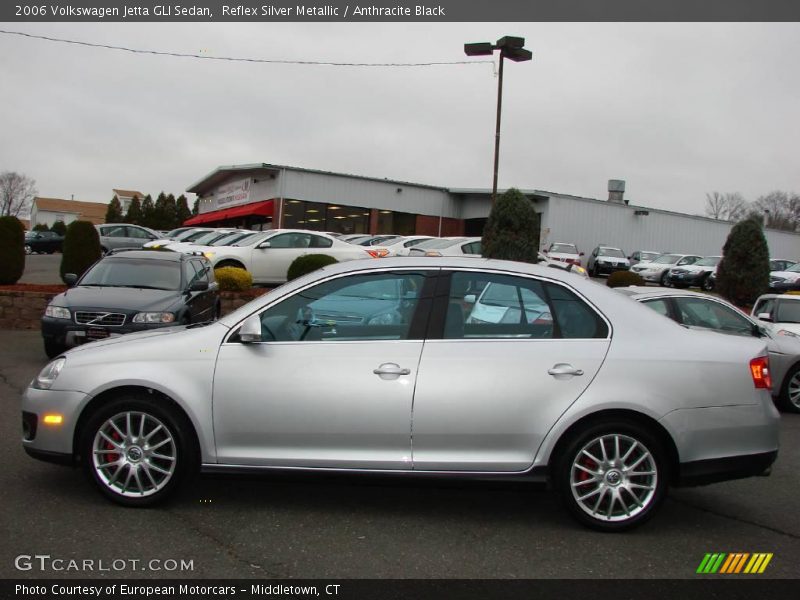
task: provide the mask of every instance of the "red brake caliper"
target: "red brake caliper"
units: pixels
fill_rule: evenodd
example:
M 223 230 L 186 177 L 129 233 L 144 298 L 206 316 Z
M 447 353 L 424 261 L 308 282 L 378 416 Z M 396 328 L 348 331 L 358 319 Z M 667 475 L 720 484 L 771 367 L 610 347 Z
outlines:
M 116 462 L 119 458 L 119 454 L 115 453 L 111 454 L 107 454 L 107 463 Z M 111 434 L 112 439 L 117 442 L 121 441 L 121 438 L 115 429 Z M 106 440 L 105 445 L 107 450 L 114 450 L 115 446 Z
M 591 470 L 596 470 L 597 464 L 589 458 L 585 456 L 581 458 L 580 464 L 584 467 Z M 578 476 L 578 480 L 582 482 L 587 480 L 591 478 L 591 474 L 583 470 L 579 470 Z

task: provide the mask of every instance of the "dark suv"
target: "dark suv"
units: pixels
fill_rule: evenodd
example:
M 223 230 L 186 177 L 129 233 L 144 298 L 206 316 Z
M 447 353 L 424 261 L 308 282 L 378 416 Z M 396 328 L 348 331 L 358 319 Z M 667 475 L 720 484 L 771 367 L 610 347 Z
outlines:
M 214 320 L 220 315 L 220 301 L 212 267 L 205 257 L 166 251 L 148 250 L 133 250 L 109 254 L 97 262 L 78 280 L 74 273 L 64 276 L 71 288 L 52 299 L 42 318 L 42 332 L 46 354 L 52 358 L 71 347 L 91 341 L 143 330 Z

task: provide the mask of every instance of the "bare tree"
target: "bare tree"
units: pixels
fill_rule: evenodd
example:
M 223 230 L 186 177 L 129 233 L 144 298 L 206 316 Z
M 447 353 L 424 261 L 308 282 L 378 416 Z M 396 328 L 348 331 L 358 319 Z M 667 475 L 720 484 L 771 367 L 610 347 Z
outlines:
M 748 211 L 748 205 L 746 201 L 740 193 L 722 193 L 715 191 L 706 195 L 706 214 L 714 219 L 732 221 L 738 221 L 745 217 Z
M 770 228 L 790 231 L 794 231 L 800 229 L 800 220 L 798 220 L 797 208 L 800 203 L 800 198 L 795 194 L 791 194 L 781 191 L 773 191 L 765 195 L 759 197 L 753 204 L 751 210 L 751 214 L 764 218 L 765 226 Z
M 34 180 L 23 174 L 7 171 L 0 174 L 0 216 L 14 216 L 27 215 L 34 197 L 37 193 Z

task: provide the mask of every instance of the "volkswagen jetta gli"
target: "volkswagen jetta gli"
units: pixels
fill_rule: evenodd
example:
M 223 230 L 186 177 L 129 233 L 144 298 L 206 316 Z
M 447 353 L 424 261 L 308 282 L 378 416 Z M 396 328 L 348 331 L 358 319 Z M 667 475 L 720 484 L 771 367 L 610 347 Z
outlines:
M 652 516 L 670 485 L 698 484 L 765 473 L 778 455 L 778 415 L 771 400 L 768 361 L 763 341 L 743 338 L 734 344 L 719 334 L 687 330 L 654 312 L 584 278 L 552 268 L 509 262 L 459 258 L 407 258 L 338 263 L 288 283 L 214 323 L 164 329 L 95 342 L 71 350 L 47 365 L 26 390 L 23 401 L 23 447 L 34 458 L 80 464 L 104 495 L 124 505 L 143 506 L 165 499 L 192 471 L 233 472 L 289 469 L 388 472 L 410 476 L 518 477 L 553 484 L 576 519 L 601 531 L 631 528 Z M 482 305 L 499 295 L 516 319 L 471 319 L 483 289 L 492 285 Z

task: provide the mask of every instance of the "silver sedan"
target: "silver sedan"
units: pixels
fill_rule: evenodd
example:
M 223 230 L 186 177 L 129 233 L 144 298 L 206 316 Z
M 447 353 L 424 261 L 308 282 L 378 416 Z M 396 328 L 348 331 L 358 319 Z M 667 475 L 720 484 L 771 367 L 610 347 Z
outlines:
M 105 496 L 123 505 L 144 506 L 163 500 L 193 471 L 236 473 L 288 470 L 387 473 L 410 477 L 516 478 L 553 484 L 573 516 L 590 527 L 610 531 L 632 528 L 652 517 L 670 485 L 689 485 L 763 474 L 777 457 L 779 416 L 771 400 L 768 357 L 762 339 L 741 339 L 734 345 L 718 334 L 690 331 L 586 278 L 544 266 L 470 258 L 392 258 L 334 264 L 278 288 L 214 323 L 161 330 L 90 343 L 70 351 L 46 365 L 23 397 L 23 447 L 34 458 L 80 464 Z M 504 287 L 505 309 L 519 315 L 517 319 L 474 319 L 475 301 L 487 286 Z M 532 305 L 548 307 L 548 319 L 527 314 Z

